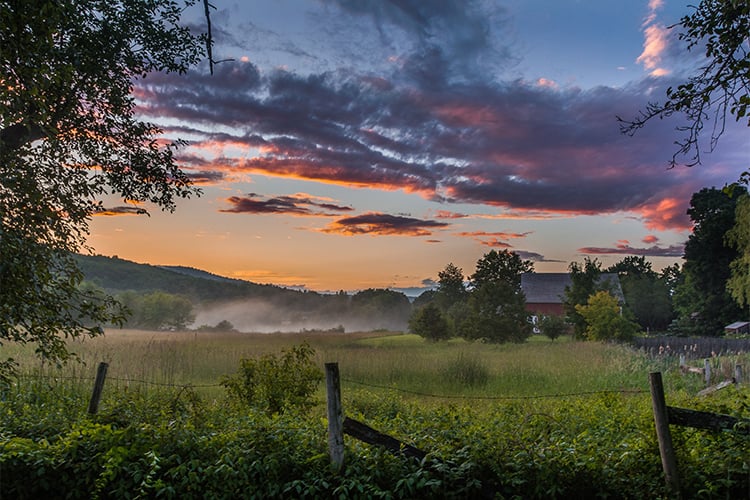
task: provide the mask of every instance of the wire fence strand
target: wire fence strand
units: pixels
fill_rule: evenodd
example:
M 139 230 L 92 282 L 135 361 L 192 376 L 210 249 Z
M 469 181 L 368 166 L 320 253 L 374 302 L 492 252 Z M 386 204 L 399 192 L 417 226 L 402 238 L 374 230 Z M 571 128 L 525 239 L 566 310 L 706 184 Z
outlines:
M 419 391 L 391 386 L 379 385 L 342 377 L 343 382 L 366 387 L 423 397 L 437 399 L 472 400 L 501 401 L 546 399 L 559 399 L 610 394 L 632 395 L 645 394 L 647 390 L 637 388 L 619 389 L 609 389 L 562 393 L 526 395 L 476 395 L 442 394 Z M 133 378 L 107 377 L 108 381 L 183 389 L 192 388 L 212 388 L 223 387 L 223 383 L 197 384 L 181 384 L 151 381 Z M 79 376 L 58 376 L 38 374 L 23 374 L 17 378 L 53 380 L 71 380 L 94 383 L 92 378 Z

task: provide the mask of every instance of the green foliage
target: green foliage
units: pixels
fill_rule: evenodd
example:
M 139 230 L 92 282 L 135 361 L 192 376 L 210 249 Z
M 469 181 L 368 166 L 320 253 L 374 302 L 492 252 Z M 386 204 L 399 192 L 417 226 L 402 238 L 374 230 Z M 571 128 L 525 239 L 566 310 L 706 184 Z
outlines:
M 731 295 L 738 305 L 745 308 L 750 307 L 750 195 L 744 194 L 737 199 L 735 215 L 735 224 L 726 234 L 727 242 L 739 253 L 730 264 L 730 276 L 727 282 L 727 288 Z
M 573 325 L 574 333 L 578 338 L 585 334 L 586 325 L 585 320 L 577 309 L 577 305 L 585 305 L 588 301 L 589 297 L 599 290 L 598 285 L 599 279 L 602 272 L 601 267 L 601 263 L 596 259 L 591 259 L 586 257 L 583 266 L 577 262 L 571 262 L 569 269 L 571 280 L 571 286 L 565 288 L 565 295 L 563 303 L 564 308 L 568 321 Z
M 570 325 L 566 322 L 564 317 L 555 315 L 543 315 L 539 317 L 538 324 L 539 331 L 544 335 L 553 341 L 558 338 L 568 333 L 570 329 Z
M 532 332 L 528 320 L 528 314 L 525 308 L 525 298 L 519 287 L 514 287 L 506 281 L 485 283 L 478 288 L 472 290 L 467 309 L 467 314 L 461 318 L 456 330 L 460 335 L 468 340 L 483 340 L 494 343 L 513 342 L 524 342 Z
M 126 307 L 129 312 L 125 325 L 132 328 L 139 328 L 156 330 L 167 329 L 184 329 L 194 321 L 193 306 L 188 298 L 181 296 L 159 291 L 144 294 L 128 291 L 117 295 L 116 299 Z
M 452 263 L 449 263 L 444 270 L 438 273 L 438 287 L 435 294 L 435 301 L 442 311 L 448 311 L 454 304 L 462 302 L 467 299 L 467 291 L 464 282 L 464 278 L 463 271 Z
M 201 58 L 205 41 L 181 24 L 182 6 L 172 1 L 34 0 L 26 3 L 0 2 L 0 65 L 3 83 L 0 87 L 0 316 L 0 340 L 36 344 L 40 357 L 61 362 L 69 356 L 61 337 L 99 335 L 101 325 L 120 317 L 110 299 L 90 295 L 78 286 L 83 281 L 72 255 L 84 247 L 91 216 L 105 209 L 100 200 L 111 194 L 132 202 L 150 202 L 168 211 L 175 209 L 175 199 L 195 194 L 188 177 L 177 167 L 173 155 L 177 144 L 162 146 L 158 139 L 162 132 L 154 125 L 140 121 L 135 112 L 136 103 L 131 94 L 134 79 L 141 79 L 153 71 L 184 72 Z
M 19 379 L 0 399 L 0 498 L 394 498 L 644 498 L 669 498 L 662 472 L 645 374 L 653 368 L 646 358 L 623 347 L 596 343 L 550 342 L 505 346 L 461 345 L 458 356 L 452 343 L 428 344 L 412 335 L 363 339 L 356 352 L 368 345 L 380 345 L 379 356 L 366 352 L 366 359 L 386 357 L 388 342 L 414 364 L 417 350 L 437 351 L 445 369 L 434 376 L 440 380 L 451 365 L 469 381 L 475 372 L 489 371 L 493 375 L 485 385 L 458 384 L 464 391 L 447 401 L 384 389 L 361 390 L 342 380 L 345 414 L 429 453 L 422 462 L 346 437 L 345 469 L 335 473 L 328 459 L 325 410 L 321 407 L 292 408 L 275 415 L 254 406 L 235 405 L 214 396 L 203 398 L 184 388 L 142 388 L 107 383 L 99 415 L 84 414 L 91 384 L 60 377 Z M 680 475 L 686 497 L 741 498 L 747 497 L 750 436 L 733 432 L 715 433 L 671 426 Z M 749 408 L 747 386 L 738 386 L 699 400 L 668 388 L 668 402 L 675 406 L 745 417 Z M 509 397 L 511 390 L 496 390 L 493 380 L 507 363 L 521 380 L 547 368 L 554 375 Z M 586 374 L 576 391 L 561 390 L 559 373 L 580 360 Z M 640 392 L 610 390 L 592 394 L 602 379 L 626 365 L 630 371 L 612 387 L 640 387 Z M 673 387 L 683 376 L 666 366 L 665 387 Z M 501 401 L 483 401 L 499 394 Z M 554 395 L 568 392 L 586 393 L 578 395 Z
M 450 332 L 448 324 L 441 311 L 434 303 L 428 303 L 427 305 L 415 310 L 409 321 L 409 330 L 413 333 L 431 341 L 447 340 L 450 336 Z
M 492 250 L 477 261 L 475 273 L 470 278 L 472 287 L 476 289 L 485 284 L 505 282 L 514 288 L 520 288 L 521 274 L 533 271 L 533 263 L 528 260 L 522 260 L 517 253 L 506 250 L 498 251 Z
M 256 359 L 242 359 L 237 374 L 225 377 L 222 383 L 232 397 L 241 402 L 274 414 L 282 413 L 292 407 L 309 407 L 313 402 L 311 398 L 323 376 L 322 371 L 313 363 L 314 349 L 305 343 L 282 352 L 281 356 L 268 354 Z
M 585 337 L 590 340 L 601 341 L 613 340 L 620 341 L 626 341 L 631 339 L 637 331 L 638 326 L 623 316 L 619 305 L 616 299 L 606 291 L 599 291 L 590 297 L 586 305 L 577 305 L 576 310 L 586 322 Z
M 486 385 L 490 378 L 489 369 L 475 356 L 469 356 L 462 352 L 458 356 L 445 367 L 443 369 L 441 374 L 444 379 L 450 383 L 465 387 L 480 387 Z
M 411 313 L 411 304 L 408 298 L 403 293 L 387 289 L 368 289 L 355 293 L 351 298 L 351 314 L 361 320 L 366 321 L 374 328 L 395 329 L 400 329 L 407 323 Z
M 674 283 L 678 278 L 680 271 L 676 265 L 667 267 L 661 275 L 652 270 L 651 264 L 642 256 L 628 256 L 608 268 L 606 272 L 618 274 L 627 308 L 632 313 L 642 329 L 649 332 L 656 330 L 665 331 L 675 317 L 672 302 L 672 293 L 674 289 Z
M 726 243 L 725 236 L 735 225 L 735 210 L 738 198 L 745 194 L 745 189 L 738 187 L 731 196 L 722 190 L 706 188 L 692 195 L 688 214 L 693 222 L 693 230 L 686 243 L 683 268 L 684 280 L 677 288 L 674 299 L 675 306 L 681 320 L 692 323 L 692 331 L 683 333 L 713 336 L 722 335 L 724 326 L 747 316 L 747 311 L 738 307 L 727 289 L 727 283 L 730 277 L 730 265 L 739 255 L 736 249 Z

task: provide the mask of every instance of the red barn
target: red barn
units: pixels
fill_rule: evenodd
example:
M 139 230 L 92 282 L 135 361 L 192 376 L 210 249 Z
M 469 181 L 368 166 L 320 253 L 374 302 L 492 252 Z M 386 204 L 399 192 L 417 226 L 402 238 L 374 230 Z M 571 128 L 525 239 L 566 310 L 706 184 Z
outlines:
M 526 298 L 526 310 L 533 314 L 540 315 L 564 315 L 563 303 L 565 295 L 565 288 L 572 285 L 570 273 L 522 273 L 521 278 L 521 286 Z M 621 304 L 624 304 L 624 298 L 617 273 L 601 273 L 599 283 L 609 283 L 615 296 Z

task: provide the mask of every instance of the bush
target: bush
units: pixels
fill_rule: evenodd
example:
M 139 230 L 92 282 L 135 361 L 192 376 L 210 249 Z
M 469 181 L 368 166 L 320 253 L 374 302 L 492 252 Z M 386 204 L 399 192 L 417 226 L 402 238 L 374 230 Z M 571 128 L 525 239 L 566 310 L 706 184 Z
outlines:
M 569 332 L 570 327 L 563 317 L 555 315 L 542 315 L 539 319 L 538 327 L 541 333 L 553 341 L 557 338 Z
M 456 383 L 462 386 L 471 387 L 477 387 L 486 385 L 490 377 L 489 370 L 476 358 L 466 356 L 461 352 L 457 358 L 446 367 L 443 371 L 442 376 L 450 382 Z
M 283 351 L 280 357 L 269 354 L 256 359 L 242 359 L 237 374 L 222 379 L 222 384 L 231 396 L 247 404 L 263 409 L 271 414 L 282 413 L 291 406 L 306 407 L 312 405 L 312 396 L 323 377 L 323 373 L 312 361 L 315 351 L 306 343 L 293 347 L 288 351 Z

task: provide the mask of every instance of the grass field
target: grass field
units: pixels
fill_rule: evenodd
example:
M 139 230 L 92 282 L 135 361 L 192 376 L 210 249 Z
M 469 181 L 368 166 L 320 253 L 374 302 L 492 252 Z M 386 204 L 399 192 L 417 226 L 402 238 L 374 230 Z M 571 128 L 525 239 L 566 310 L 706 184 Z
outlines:
M 143 497 L 186 498 L 474 498 L 496 494 L 500 498 L 670 498 L 661 469 L 648 384 L 649 371 L 662 371 L 668 404 L 748 418 L 748 385 L 741 385 L 701 399 L 694 396 L 704 386 L 701 377 L 682 373 L 674 356 L 654 359 L 627 346 L 536 337 L 523 344 L 494 345 L 453 340 L 434 344 L 413 335 L 394 332 L 266 334 L 163 332 L 111 330 L 102 337 L 69 343 L 81 360 L 61 368 L 40 364 L 30 347 L 3 346 L 1 355 L 18 359 L 22 376 L 0 396 L 0 498 L 47 498 L 80 497 L 123 498 L 136 492 Z M 271 414 L 230 397 L 219 382 L 239 369 L 240 359 L 279 353 L 306 342 L 315 350 L 314 364 L 339 363 L 344 414 L 427 451 L 431 458 L 423 463 L 394 455 L 346 436 L 346 470 L 340 474 L 331 468 L 327 453 L 325 384 L 319 385 L 314 405 Z M 746 498 L 750 493 L 750 448 L 746 434 L 714 433 L 672 426 L 685 498 Z M 98 363 L 110 364 L 98 414 L 86 414 Z
M 459 396 L 476 397 L 553 395 L 613 390 L 648 390 L 648 371 L 666 371 L 668 388 L 679 389 L 692 381 L 681 376 L 669 377 L 677 368 L 674 358 L 667 362 L 651 359 L 625 346 L 572 341 L 564 337 L 553 342 L 537 335 L 524 344 L 493 344 L 471 343 L 458 339 L 440 343 L 427 342 L 418 336 L 396 332 L 360 332 L 354 333 L 310 332 L 287 334 L 160 332 L 133 330 L 109 330 L 101 337 L 72 341 L 68 345 L 82 363 L 72 361 L 62 370 L 44 366 L 32 356 L 30 348 L 4 347 L 4 352 L 20 361 L 22 373 L 66 376 L 93 380 L 99 362 L 109 363 L 108 384 L 138 384 L 193 385 L 210 395 L 222 390 L 215 387 L 223 377 L 237 371 L 241 359 L 279 353 L 303 342 L 310 344 L 316 352 L 316 363 L 338 362 L 343 388 L 367 388 L 372 391 L 402 389 L 402 396 L 441 401 L 440 396 L 455 398 Z

